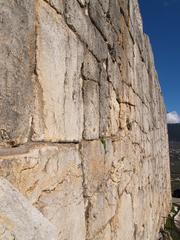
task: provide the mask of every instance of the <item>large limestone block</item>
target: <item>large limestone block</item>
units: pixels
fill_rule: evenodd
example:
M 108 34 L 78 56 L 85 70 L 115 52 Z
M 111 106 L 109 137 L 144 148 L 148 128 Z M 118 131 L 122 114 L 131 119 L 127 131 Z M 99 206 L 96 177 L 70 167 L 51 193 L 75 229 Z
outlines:
M 22 240 L 58 240 L 57 230 L 54 225 L 47 220 L 37 209 L 33 207 L 29 201 L 10 184 L 6 179 L 0 178 L 0 238 L 4 240 L 15 240 L 13 239 Z
M 130 240 L 134 239 L 134 233 L 133 214 L 133 209 L 131 195 L 124 192 L 119 201 L 117 209 L 116 216 L 113 218 L 112 223 L 113 235 L 114 233 L 113 239 L 117 240 L 122 239 Z
M 114 33 L 112 29 L 113 29 L 111 25 L 107 20 L 106 18 L 106 14 L 104 13 L 103 8 L 98 0 L 90 0 L 89 5 L 89 14 L 90 18 L 94 24 L 100 32 L 102 35 L 104 39 L 109 45 L 109 46 L 113 47 L 113 37 Z
M 138 159 L 136 155 L 134 150 L 133 145 L 130 140 L 129 136 L 124 136 L 122 140 L 117 141 L 113 142 L 113 151 L 111 155 L 113 155 L 112 167 L 111 169 L 110 176 L 113 182 L 117 184 L 118 188 L 119 195 L 121 195 L 125 190 L 128 185 L 132 180 L 132 178 L 138 163 Z
M 136 43 L 134 46 L 134 65 L 135 63 L 134 68 L 135 68 L 134 71 L 134 89 L 136 93 L 139 97 L 143 97 L 142 80 L 143 82 L 143 72 L 142 70 L 143 66 L 143 62 L 141 61 L 141 57 L 139 49 Z
M 83 109 L 82 90 L 81 67 L 83 59 L 83 46 L 76 36 L 66 25 L 62 17 L 56 13 L 56 11 L 43 1 L 40 0 L 37 13 L 38 15 L 37 40 L 37 64 L 36 99 L 36 112 L 33 121 L 33 141 L 49 141 L 56 142 L 60 141 L 67 142 L 76 142 L 81 140 L 83 128 Z
M 118 132 L 120 125 L 120 107 L 118 97 L 114 88 L 111 81 L 110 83 L 108 80 L 107 74 L 104 68 L 102 67 L 100 82 L 100 136 L 103 137 L 108 137 L 112 135 L 116 135 Z
M 154 58 L 152 49 L 149 37 L 145 34 L 144 33 L 144 37 L 146 52 L 146 60 L 145 58 L 146 62 L 146 67 L 149 73 L 149 75 L 154 67 Z
M 120 23 L 120 14 L 121 16 L 120 9 L 120 5 L 118 0 L 113 0 L 115 1 L 109 1 L 109 13 L 111 21 L 111 22 L 117 33 L 120 33 L 120 28 L 121 30 Z
M 105 229 L 108 224 L 109 224 L 116 213 L 117 204 L 118 200 L 118 192 L 116 184 L 111 180 L 110 179 L 106 182 L 102 183 L 97 192 L 91 197 L 87 199 L 87 204 L 86 213 L 87 219 L 86 217 L 87 225 L 87 239 L 96 239 L 96 238 L 103 229 Z M 110 234 L 104 232 L 104 234 Z M 104 239 L 105 238 L 100 238 L 100 239 Z
M 129 24 L 129 1 L 125 0 L 118 0 L 121 8 L 121 10 L 124 16 L 126 22 L 129 27 L 130 27 Z
M 111 178 L 111 159 L 113 158 L 112 153 L 112 143 L 107 140 L 101 141 L 87 141 L 82 143 L 81 150 L 83 168 L 84 176 L 84 191 L 86 198 L 86 211 L 87 233 L 87 239 L 98 239 L 98 234 L 100 239 L 100 237 L 107 235 L 106 239 L 108 239 L 110 232 L 105 232 L 99 235 L 100 231 L 105 228 L 115 214 L 118 196 L 117 185 Z
M 107 71 L 109 80 L 112 84 L 113 88 L 115 91 L 117 95 L 118 100 L 121 101 L 122 95 L 121 93 L 122 89 L 122 79 L 120 71 L 120 69 L 117 63 L 112 61 L 112 59 L 110 55 L 108 55 L 108 66 Z
M 116 93 L 115 90 L 114 90 L 112 85 L 111 84 L 109 88 L 110 92 L 110 111 L 111 127 L 111 134 L 114 135 L 118 134 L 118 133 L 120 126 L 120 106 L 118 98 Z
M 83 89 L 84 109 L 84 128 L 83 137 L 88 140 L 98 139 L 99 137 L 99 87 L 97 83 L 93 81 L 85 80 L 83 85 Z
M 100 75 L 100 71 L 99 64 L 94 56 L 88 51 L 86 51 L 84 58 L 83 66 L 82 71 L 83 78 L 87 80 L 88 78 L 88 80 L 92 80 L 98 82 L 99 82 Z
M 85 177 L 84 184 L 85 188 L 85 192 L 87 196 L 92 196 L 97 190 L 100 185 L 104 180 L 105 176 L 105 170 L 106 172 L 105 165 L 105 151 L 103 143 L 99 140 L 96 140 L 92 141 L 83 141 L 81 145 L 81 152 L 82 158 L 83 170 Z
M 137 0 L 131 0 L 133 1 L 129 1 L 129 19 L 132 26 L 133 31 L 131 33 L 133 34 L 137 44 L 138 44 L 140 50 L 142 54 L 143 59 L 144 57 L 144 53 L 143 55 L 144 48 L 144 44 L 145 44 L 144 40 L 143 27 L 142 20 L 139 8 L 139 5 Z
M 14 1 L 11 0 L 7 1 L 0 1 L 0 77 L 1 75 L 0 84 L 0 145 L 8 144 L 15 145 L 26 142 L 28 140 L 32 118 L 33 100 L 33 76 L 35 65 L 35 10 L 34 1 L 28 1 L 24 0 L 20 1 Z
M 100 136 L 111 136 L 111 126 L 110 109 L 110 101 L 109 84 L 107 80 L 107 74 L 104 68 L 103 68 L 101 72 L 100 83 Z
M 134 56 L 134 51 L 133 47 L 134 43 L 129 32 L 129 30 L 127 24 L 123 15 L 121 15 L 120 19 L 120 23 L 122 34 L 122 46 L 125 52 L 126 56 L 128 60 L 128 63 L 131 65 L 129 66 L 133 66 Z M 128 82 L 128 79 L 127 80 Z
M 46 217 L 58 228 L 59 239 L 80 240 L 84 240 L 85 232 L 85 226 L 84 205 L 82 183 L 82 174 L 81 163 L 78 151 L 78 146 L 70 144 L 64 145 L 36 145 L 35 144 L 25 147 L 20 147 L 17 149 L 13 149 L 12 152 L 1 151 L 0 164 L 0 175 L 5 177 L 23 193 L 42 213 Z
M 88 10 L 84 11 L 76 0 L 68 0 L 66 5 L 65 14 L 66 21 L 70 28 L 77 33 L 82 41 L 87 45 L 89 50 L 95 55 L 98 60 L 101 60 L 106 59 L 107 55 L 107 46 L 101 34 L 100 33 L 91 21 L 88 15 Z

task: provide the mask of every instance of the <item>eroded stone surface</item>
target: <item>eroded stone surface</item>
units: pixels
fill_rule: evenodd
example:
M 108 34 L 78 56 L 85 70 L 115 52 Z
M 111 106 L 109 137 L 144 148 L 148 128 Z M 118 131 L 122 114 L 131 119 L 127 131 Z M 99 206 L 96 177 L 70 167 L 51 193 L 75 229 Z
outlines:
M 41 0 L 38 9 L 38 18 L 37 55 L 37 68 L 36 101 L 36 112 L 33 121 L 33 141 L 39 141 L 43 140 L 55 142 L 62 141 L 67 142 L 80 141 L 82 137 L 83 125 L 82 79 L 80 73 L 83 57 L 83 46 L 76 36 L 68 29 L 62 17 L 58 15 L 49 5 L 42 1 Z
M 99 81 L 100 74 L 100 70 L 99 65 L 95 57 L 88 51 L 85 53 L 83 65 L 82 72 L 83 77 L 87 80 L 93 80 L 97 82 Z
M 133 213 L 132 200 L 130 195 L 125 193 L 123 193 L 119 202 L 119 204 L 117 208 L 117 213 L 116 217 L 112 220 L 113 238 L 118 240 L 119 239 L 125 239 L 129 240 L 134 238 L 134 230 L 133 217 Z
M 87 80 L 88 81 L 84 81 L 83 91 L 84 109 L 84 130 L 83 135 L 85 139 L 89 140 L 98 139 L 99 137 L 99 87 L 97 83 L 96 82 Z
M 48 3 L 49 1 L 49 3 L 58 13 L 63 14 L 64 12 L 65 5 L 65 1 L 63 0 L 47 0 Z
M 33 76 L 35 65 L 35 5 L 34 1 L 29 1 L 23 0 L 21 1 L 0 1 L 0 73 L 1 77 L 0 84 L 0 115 L 1 113 L 0 122 L 0 145 L 4 145 L 8 144 L 15 145 L 23 143 L 28 140 L 32 118 L 33 100 Z
M 57 240 L 58 235 L 57 230 L 54 225 L 49 222 L 37 209 L 33 207 L 29 201 L 10 184 L 6 179 L 0 178 L 0 235 L 1 239 L 6 240 L 6 239 L 11 240 L 15 239 L 22 240 L 20 239 L 29 240 L 33 239 L 36 240 L 44 240 L 48 239 Z
M 0 164 L 0 175 L 5 177 L 21 192 L 41 211 L 43 215 L 47 218 L 57 227 L 59 239 L 70 239 L 77 240 L 84 239 L 85 233 L 84 203 L 83 198 L 81 162 L 80 159 L 77 146 L 75 145 L 50 146 L 46 145 L 32 145 L 29 149 L 25 149 L 24 153 L 22 152 L 14 152 L 13 156 L 8 156 L 5 154 L 1 157 Z M 62 215 L 64 220 L 62 222 Z
M 95 56 L 100 60 L 105 59 L 107 55 L 107 47 L 103 38 L 99 32 L 96 28 L 91 22 L 87 15 L 88 15 L 88 10 L 84 11 L 80 6 L 76 0 L 68 0 L 66 6 L 66 13 L 65 17 L 68 24 L 78 35 L 83 42 L 88 45 L 89 50 L 92 51 Z
M 144 34 L 137 0 L 128 1 L 122 0 L 42 0 L 36 1 L 36 12 L 32 1 L 23 1 L 0 1 L 2 16 L 0 20 L 1 31 L 0 36 L 0 45 L 3 58 L 0 62 L 0 70 L 3 79 L 0 94 L 1 101 L 0 106 L 1 115 L 0 120 L 1 145 L 7 146 L 0 149 L 0 176 L 6 178 L 38 208 L 48 220 L 52 222 L 58 229 L 58 240 L 155 240 L 160 228 L 164 223 L 162 216 L 167 216 L 171 208 L 169 161 L 166 122 L 166 113 L 156 71 L 154 65 L 153 54 L 148 37 Z M 8 147 L 7 143 L 14 145 L 21 144 L 15 148 Z M 6 229 L 2 226 L 0 230 L 0 235 Z M 11 240 L 11 232 L 7 232 L 8 236 Z M 31 82 L 33 72 L 35 76 Z M 36 39 L 36 49 L 34 44 Z

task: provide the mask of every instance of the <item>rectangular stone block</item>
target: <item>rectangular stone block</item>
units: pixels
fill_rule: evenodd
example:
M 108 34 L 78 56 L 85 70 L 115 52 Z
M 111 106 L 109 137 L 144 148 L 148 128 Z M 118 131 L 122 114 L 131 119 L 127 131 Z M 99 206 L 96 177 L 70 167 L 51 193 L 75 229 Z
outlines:
M 127 24 L 128 27 L 129 25 L 129 1 L 125 0 L 118 0 L 120 5 L 120 8 Z
M 138 47 L 136 43 L 134 46 L 134 67 L 135 65 L 134 74 L 134 88 L 135 92 L 139 97 L 143 97 L 142 80 L 143 82 L 143 72 L 142 74 L 143 62 L 141 60 L 141 55 Z
M 0 85 L 0 145 L 16 145 L 24 143 L 28 140 L 31 126 L 33 105 L 34 100 L 33 95 L 33 77 L 35 66 L 35 2 L 23 0 L 21 1 L 0 1 L 0 77 L 1 75 Z
M 111 134 L 113 135 L 117 135 L 120 127 L 120 108 L 119 101 L 117 97 L 117 95 L 111 84 L 110 86 L 110 111 L 111 127 Z
M 134 38 L 142 54 L 144 50 L 144 39 L 143 30 L 142 19 L 140 14 L 139 5 L 137 0 L 132 0 L 130 1 L 129 2 L 129 19 L 132 25 L 133 30 L 134 31 L 130 33 L 134 33 Z
M 120 199 L 117 209 L 117 214 L 112 220 L 112 225 L 113 239 L 117 240 L 120 239 L 125 239 L 130 240 L 134 238 L 134 231 L 133 216 L 133 212 L 132 199 L 130 194 L 123 193 Z
M 146 51 L 146 57 L 145 59 L 146 67 L 148 71 L 149 72 L 150 72 L 154 65 L 154 58 L 152 49 L 149 37 L 148 35 L 144 34 L 145 47 Z
M 57 142 L 61 141 L 66 142 L 77 142 L 81 140 L 83 128 L 83 111 L 82 88 L 81 69 L 83 58 L 83 46 L 76 36 L 66 25 L 62 17 L 56 13 L 56 11 L 43 1 L 40 0 L 37 13 L 38 15 L 37 40 L 37 68 L 36 91 L 36 111 L 33 117 L 33 135 L 32 137 L 33 141 L 46 141 Z
M 131 67 L 133 67 L 134 59 L 134 43 L 132 38 L 131 37 L 128 26 L 127 25 L 127 24 L 123 15 L 121 15 L 120 18 L 120 23 L 122 34 L 121 32 L 122 36 L 122 46 L 125 52 L 125 54 Z M 128 79 L 127 80 L 128 82 Z
M 111 126 L 110 109 L 110 97 L 109 88 L 109 84 L 107 80 L 107 73 L 104 68 L 102 68 L 100 80 L 100 135 L 101 137 L 106 136 L 111 136 Z
M 69 25 L 72 30 L 76 32 L 82 41 L 86 44 L 87 44 L 89 50 L 95 55 L 98 60 L 101 60 L 106 59 L 107 55 L 107 46 L 103 38 L 100 33 L 90 20 L 89 17 L 88 9 L 87 8 L 85 12 L 80 6 L 79 3 L 75 0 L 68 0 L 66 5 L 65 16 L 67 24 Z
M 83 135 L 84 139 L 91 140 L 100 138 L 99 137 L 99 86 L 96 82 L 87 80 L 84 80 L 83 92 L 84 108 L 84 128 Z
M 83 167 L 84 179 L 84 190 L 86 202 L 86 211 L 87 233 L 87 239 L 95 239 L 100 232 L 102 228 L 103 230 L 115 213 L 117 196 L 117 188 L 116 183 L 113 182 L 110 177 L 111 167 L 110 161 L 112 161 L 113 156 L 111 155 L 112 153 L 111 143 L 106 140 L 102 141 L 98 140 L 99 141 L 86 141 L 82 142 L 81 149 L 82 163 Z M 108 157 L 112 157 L 109 160 Z
M 13 149 L 12 152 L 0 150 L 0 175 L 7 179 L 25 196 L 29 199 L 34 206 L 38 208 L 47 219 L 57 227 L 58 235 L 58 239 L 84 240 L 86 231 L 85 226 L 84 204 L 82 184 L 82 175 L 81 162 L 78 150 L 78 146 L 73 144 L 48 146 L 47 144 L 41 145 L 32 144 L 24 147 L 20 147 L 17 149 Z
M 116 210 L 118 198 L 118 193 L 117 188 L 115 183 L 113 183 L 110 179 L 105 185 L 105 183 L 100 186 L 99 191 L 95 193 L 92 197 L 88 199 L 86 212 L 88 217 L 86 221 L 87 221 L 87 239 L 96 239 L 96 238 L 100 232 L 102 232 L 111 221 L 115 214 L 116 214 Z M 101 239 L 105 240 L 103 239 L 105 238 L 100 238 Z
M 113 26 L 118 34 L 119 32 L 120 34 L 121 29 L 120 24 L 120 14 L 121 16 L 120 8 L 120 4 L 118 0 L 111 1 L 111 0 L 109 2 L 109 16 Z
M 111 25 L 107 20 L 106 15 L 103 10 L 103 8 L 98 0 L 90 0 L 89 5 L 89 14 L 90 18 L 101 34 L 106 42 L 110 45 L 109 46 L 113 47 L 114 42 L 112 41 L 114 40 L 113 38 L 114 32 L 113 34 L 113 29 Z
M 115 91 L 117 95 L 118 100 L 121 101 L 121 97 L 123 96 L 121 96 L 122 86 L 122 78 L 119 65 L 118 66 L 117 62 L 113 62 L 113 61 L 110 55 L 108 55 L 108 68 L 107 66 L 108 79 L 112 84 L 113 88 Z
M 100 135 L 101 137 L 105 136 L 106 137 L 117 134 L 120 126 L 120 112 L 118 96 L 116 93 L 115 89 L 112 87 L 114 86 L 112 82 L 109 82 L 107 77 L 107 73 L 103 67 L 102 68 L 100 82 Z M 110 81 L 113 81 L 113 79 L 110 79 Z
M 82 158 L 83 170 L 85 177 L 84 185 L 86 190 L 85 193 L 86 196 L 92 196 L 97 190 L 100 185 L 103 181 L 106 176 L 105 175 L 105 165 L 104 163 L 105 151 L 103 143 L 99 140 L 94 140 L 96 141 L 83 141 L 81 145 L 81 154 Z
M 84 56 L 84 60 L 82 70 L 82 74 L 84 79 L 88 80 L 92 80 L 98 82 L 99 82 L 100 75 L 100 71 L 99 64 L 94 56 L 88 51 L 87 50 Z

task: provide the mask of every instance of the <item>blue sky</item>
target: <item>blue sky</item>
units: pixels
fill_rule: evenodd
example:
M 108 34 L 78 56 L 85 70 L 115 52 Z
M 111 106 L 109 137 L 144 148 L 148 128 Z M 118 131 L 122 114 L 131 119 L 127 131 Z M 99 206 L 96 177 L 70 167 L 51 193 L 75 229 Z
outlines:
M 165 99 L 166 107 L 168 112 L 176 111 L 180 116 L 180 0 L 139 0 L 144 27 L 144 31 L 149 35 L 154 53 L 155 59 L 156 67 L 159 77 L 163 94 Z

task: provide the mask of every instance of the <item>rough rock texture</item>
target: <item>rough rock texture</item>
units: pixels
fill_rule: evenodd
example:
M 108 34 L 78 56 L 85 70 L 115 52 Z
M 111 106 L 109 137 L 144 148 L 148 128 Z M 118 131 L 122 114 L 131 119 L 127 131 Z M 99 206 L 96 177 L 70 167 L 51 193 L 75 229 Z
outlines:
M 8 144 L 15 145 L 27 142 L 29 137 L 31 121 L 32 121 L 32 111 L 34 103 L 33 98 L 33 75 L 35 64 L 35 28 L 34 24 L 35 20 L 35 5 L 34 1 L 26 1 L 28 0 L 16 1 L 10 0 L 6 1 L 0 0 L 0 74 L 1 77 L 0 82 L 0 145 L 4 145 Z
M 0 77 L 0 176 L 8 180 L 22 194 L 57 228 L 58 240 L 155 240 L 162 225 L 171 208 L 169 159 L 166 123 L 166 113 L 156 72 L 150 43 L 148 38 L 143 32 L 142 22 L 137 1 L 133 0 L 27 0 L 16 1 L 12 0 L 0 1 Z M 17 232 L 20 227 L 17 222 L 16 228 Z M 19 240 L 27 239 L 21 236 Z M 21 217 L 17 214 L 17 220 Z
M 57 231 L 53 225 L 53 224 L 48 221 L 37 209 L 33 207 L 27 199 L 21 194 L 10 184 L 9 184 L 7 180 L 0 178 L 0 239 L 6 240 L 11 240 L 15 239 L 20 240 L 20 239 L 29 240 L 49 240 L 49 239 L 53 240 L 57 239 Z
M 50 146 L 47 144 L 31 144 L 31 145 L 12 150 L 11 155 L 7 152 L 2 152 L 0 159 L 0 175 L 6 178 L 30 200 L 58 229 L 59 239 L 76 239 L 78 240 L 85 239 L 85 219 L 83 195 L 82 178 L 81 159 L 78 150 L 78 145 L 69 144 L 65 145 L 62 144 Z M 67 226 L 72 230 L 68 231 Z

